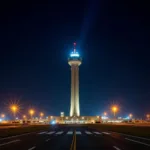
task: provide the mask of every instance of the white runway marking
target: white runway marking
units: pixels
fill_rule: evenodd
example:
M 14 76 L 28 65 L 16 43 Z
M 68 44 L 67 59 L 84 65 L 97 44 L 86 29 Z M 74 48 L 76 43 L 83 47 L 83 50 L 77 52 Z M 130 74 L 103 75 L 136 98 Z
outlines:
M 1 146 L 7 145 L 13 143 L 15 143 L 21 140 L 18 140 L 20 139 L 16 140 L 15 140 L 1 144 L 0 145 Z
M 73 131 L 68 131 L 67 134 L 71 135 L 72 133 L 73 135 Z
M 59 131 L 61 132 L 58 132 L 55 134 L 59 135 L 63 133 L 63 131 Z
M 100 135 L 102 133 L 96 132 L 93 133 Z
M 10 139 L 13 138 L 26 135 L 33 134 L 37 132 L 30 132 L 32 133 L 28 133 L 17 135 L 4 138 L 0 138 L 0 140 Z
M 131 139 L 125 138 L 127 140 L 137 143 L 142 144 L 146 146 L 150 146 L 150 145 L 142 142 L 136 141 Z
M 115 148 L 117 150 L 121 150 L 121 149 L 115 146 L 112 147 Z
M 113 148 L 115 148 L 117 150 L 122 150 L 118 148 L 119 147 L 113 146 Z
M 50 135 L 56 132 L 54 131 L 50 131 L 52 132 L 45 133 Z
M 32 150 L 36 148 L 35 146 L 30 148 L 27 150 Z
M 76 131 L 76 135 L 81 135 L 81 132 L 80 131 Z
M 87 131 L 84 132 L 87 134 L 93 134 L 91 132 Z
M 110 133 L 106 132 L 101 132 L 104 134 L 110 135 Z
M 39 132 L 41 133 L 37 133 L 41 135 L 42 134 L 48 133 L 46 132 Z
M 120 133 L 116 132 L 112 132 L 112 133 L 116 133 L 122 135 L 124 135 L 129 137 L 133 137 L 145 140 L 149 140 L 150 142 L 150 139 L 141 137 L 131 135 Z

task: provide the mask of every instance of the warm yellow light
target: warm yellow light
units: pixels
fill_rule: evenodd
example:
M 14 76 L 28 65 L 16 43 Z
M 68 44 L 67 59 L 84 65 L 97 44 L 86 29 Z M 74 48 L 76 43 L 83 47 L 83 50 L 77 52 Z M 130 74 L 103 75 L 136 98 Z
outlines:
M 14 117 L 15 119 L 16 117 L 16 112 L 17 114 L 20 110 L 20 106 L 19 103 L 15 102 L 11 102 L 9 106 L 9 110 L 13 113 Z
M 23 118 L 26 118 L 26 115 L 23 115 Z
M 10 109 L 13 113 L 15 118 L 17 112 L 19 111 L 19 105 L 13 104 L 10 106 Z
M 112 109 L 115 113 L 117 111 L 117 107 L 113 107 Z
M 92 120 L 92 123 L 95 123 L 95 120 Z
M 131 119 L 133 115 L 131 114 L 129 114 L 129 116 Z
M 18 106 L 17 105 L 13 105 L 10 107 L 13 112 L 16 112 L 18 108 Z
M 4 118 L 5 116 L 5 114 L 2 114 L 1 117 Z
M 30 108 L 29 113 L 31 116 L 34 114 L 34 110 L 32 109 L 31 110 Z
M 115 117 L 117 110 L 118 112 L 118 107 L 116 106 L 112 106 L 112 108 L 111 108 L 114 114 Z
M 148 119 L 150 116 L 149 114 L 145 115 L 147 116 Z
M 41 112 L 40 115 L 42 118 L 44 115 L 44 113 Z
M 108 115 L 107 114 L 107 112 L 104 112 L 104 116 Z

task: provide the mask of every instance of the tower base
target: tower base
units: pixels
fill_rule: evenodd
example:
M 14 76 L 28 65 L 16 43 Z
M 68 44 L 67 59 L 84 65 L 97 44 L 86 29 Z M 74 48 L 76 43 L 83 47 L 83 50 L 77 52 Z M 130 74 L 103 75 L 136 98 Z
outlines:
M 52 116 L 54 117 L 50 116 L 49 117 L 48 116 L 49 122 L 53 122 L 54 121 L 58 124 L 84 124 L 93 123 L 100 122 L 101 123 L 102 119 L 101 121 L 101 116 L 84 116 L 74 117 L 66 116 L 62 117 L 58 116 Z

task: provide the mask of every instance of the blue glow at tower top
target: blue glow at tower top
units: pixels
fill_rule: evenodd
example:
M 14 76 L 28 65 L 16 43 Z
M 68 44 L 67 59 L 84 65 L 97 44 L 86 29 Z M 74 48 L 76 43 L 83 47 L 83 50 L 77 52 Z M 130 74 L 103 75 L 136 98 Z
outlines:
M 76 47 L 75 49 L 76 43 L 74 43 L 74 50 L 70 55 L 70 57 L 80 57 L 79 53 L 77 52 L 76 51 Z

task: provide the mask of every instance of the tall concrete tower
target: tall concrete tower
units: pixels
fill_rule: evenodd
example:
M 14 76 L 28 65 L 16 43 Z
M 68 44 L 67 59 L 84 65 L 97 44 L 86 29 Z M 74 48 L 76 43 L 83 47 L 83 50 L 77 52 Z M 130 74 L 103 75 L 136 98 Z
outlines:
M 74 49 L 72 53 L 71 53 L 69 58 L 68 59 L 68 63 L 71 67 L 71 101 L 70 110 L 70 114 L 71 118 L 73 116 L 80 116 L 79 98 L 79 66 L 81 65 L 82 61 L 82 60 L 79 54 L 76 50 L 76 43 L 74 43 Z

